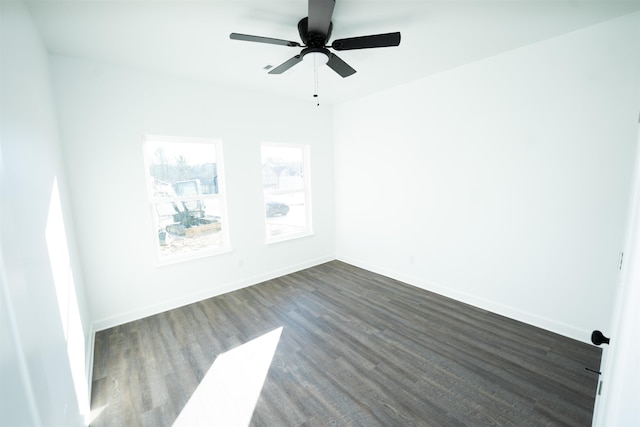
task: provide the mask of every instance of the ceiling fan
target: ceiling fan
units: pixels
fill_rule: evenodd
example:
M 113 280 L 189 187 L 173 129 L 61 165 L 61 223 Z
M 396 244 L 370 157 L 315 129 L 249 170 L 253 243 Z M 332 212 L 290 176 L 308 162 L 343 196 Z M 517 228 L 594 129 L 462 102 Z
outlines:
M 348 38 L 335 40 L 329 46 L 327 43 L 331 35 L 333 25 L 331 21 L 336 0 L 308 0 L 308 17 L 302 18 L 298 23 L 298 31 L 303 44 L 293 41 L 236 33 L 230 33 L 230 39 L 304 48 L 299 53 L 280 65 L 270 70 L 268 74 L 281 74 L 300 62 L 305 55 L 312 54 L 316 56 L 325 56 L 327 65 L 338 74 L 343 77 L 348 77 L 357 71 L 329 50 L 329 48 L 337 51 L 398 46 L 401 38 L 400 32 L 389 33 Z

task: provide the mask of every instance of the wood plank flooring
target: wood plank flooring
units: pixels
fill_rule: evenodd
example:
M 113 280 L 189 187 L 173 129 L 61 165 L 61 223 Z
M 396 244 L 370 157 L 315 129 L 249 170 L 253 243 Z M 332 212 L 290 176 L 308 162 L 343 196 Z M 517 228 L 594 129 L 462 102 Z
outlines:
M 392 426 L 590 426 L 598 377 L 584 368 L 599 370 L 601 349 L 526 325 L 334 260 L 307 270 L 96 333 L 91 410 L 98 414 L 93 426 L 171 426 L 218 355 L 282 326 L 281 336 L 251 421 L 251 426 L 322 426 L 327 425 Z M 213 418 L 210 425 L 221 425 Z

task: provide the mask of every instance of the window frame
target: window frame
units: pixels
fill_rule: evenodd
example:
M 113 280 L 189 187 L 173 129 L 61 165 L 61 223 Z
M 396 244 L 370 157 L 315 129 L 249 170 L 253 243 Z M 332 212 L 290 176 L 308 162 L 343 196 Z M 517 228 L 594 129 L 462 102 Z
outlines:
M 303 193 L 305 210 L 304 216 L 305 218 L 305 227 L 302 231 L 270 236 L 267 222 L 268 218 L 266 214 L 266 209 L 263 213 L 265 243 L 268 245 L 297 239 L 307 237 L 314 235 L 312 211 L 311 176 L 311 164 L 310 145 L 301 143 L 283 143 L 263 141 L 260 146 L 260 158 L 261 170 L 264 170 L 263 151 L 263 147 L 286 148 L 292 148 L 301 149 L 302 153 L 303 177 L 302 175 L 303 189 L 299 190 L 286 191 L 280 190 L 276 192 L 281 194 L 296 193 Z M 262 184 L 263 206 L 267 204 L 268 194 L 264 187 L 264 175 L 262 175 Z
M 145 135 L 142 143 L 147 193 L 147 202 L 151 216 L 152 232 L 151 243 L 155 249 L 157 266 L 161 266 L 179 263 L 214 256 L 231 252 L 229 217 L 228 217 L 222 140 L 218 138 L 208 138 L 154 135 Z M 213 145 L 215 153 L 215 159 L 217 178 L 217 193 L 190 195 L 178 195 L 165 197 L 154 195 L 154 189 L 153 178 L 150 173 L 152 162 L 148 150 L 148 145 L 154 142 Z M 192 252 L 170 255 L 162 255 L 159 235 L 158 231 L 161 227 L 156 205 L 163 203 L 198 201 L 199 200 L 214 200 L 220 204 L 221 226 L 220 230 L 222 243 L 221 245 Z

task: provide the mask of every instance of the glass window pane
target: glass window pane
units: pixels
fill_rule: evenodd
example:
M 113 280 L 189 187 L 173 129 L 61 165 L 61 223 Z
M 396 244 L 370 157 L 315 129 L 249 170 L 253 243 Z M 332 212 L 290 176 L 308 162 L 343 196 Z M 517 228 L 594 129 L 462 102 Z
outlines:
M 277 146 L 263 145 L 262 150 L 263 178 L 263 184 L 266 191 L 274 192 L 283 191 L 291 191 L 295 190 L 304 191 L 304 152 L 302 147 Z
M 263 185 L 265 203 L 265 209 L 267 240 L 272 241 L 298 237 L 309 233 L 310 216 L 307 204 L 307 178 L 305 174 L 307 170 L 305 146 L 298 146 L 262 144 L 262 159 Z
M 149 173 L 156 185 L 170 184 L 177 195 L 210 194 L 218 194 L 216 150 L 215 144 L 160 141 L 148 141 L 146 149 L 149 166 Z M 165 186 L 164 190 L 171 194 L 172 190 Z M 196 179 L 199 183 L 199 190 L 195 186 Z
M 190 258 L 220 251 L 228 247 L 228 241 L 224 227 L 224 200 L 220 192 L 218 181 L 218 171 L 221 161 L 218 157 L 217 141 L 191 142 L 181 139 L 169 140 L 160 138 L 156 140 L 147 138 L 145 149 L 149 186 L 152 198 L 154 219 L 157 229 L 157 243 L 161 262 L 179 258 Z

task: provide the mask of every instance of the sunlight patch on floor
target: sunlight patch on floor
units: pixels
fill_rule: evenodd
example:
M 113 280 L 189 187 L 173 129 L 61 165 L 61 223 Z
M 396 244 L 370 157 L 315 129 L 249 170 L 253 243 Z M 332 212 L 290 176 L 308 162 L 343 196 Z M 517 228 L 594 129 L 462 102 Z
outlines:
M 175 427 L 185 427 L 218 425 L 223 426 L 248 426 L 264 383 L 282 332 L 282 326 L 218 356 L 213 364 L 181 412 L 173 425 Z
M 104 405 L 94 408 L 92 408 L 88 417 L 86 417 L 85 421 L 86 425 L 90 425 L 95 422 L 98 418 L 109 405 L 110 404 L 104 404 Z

